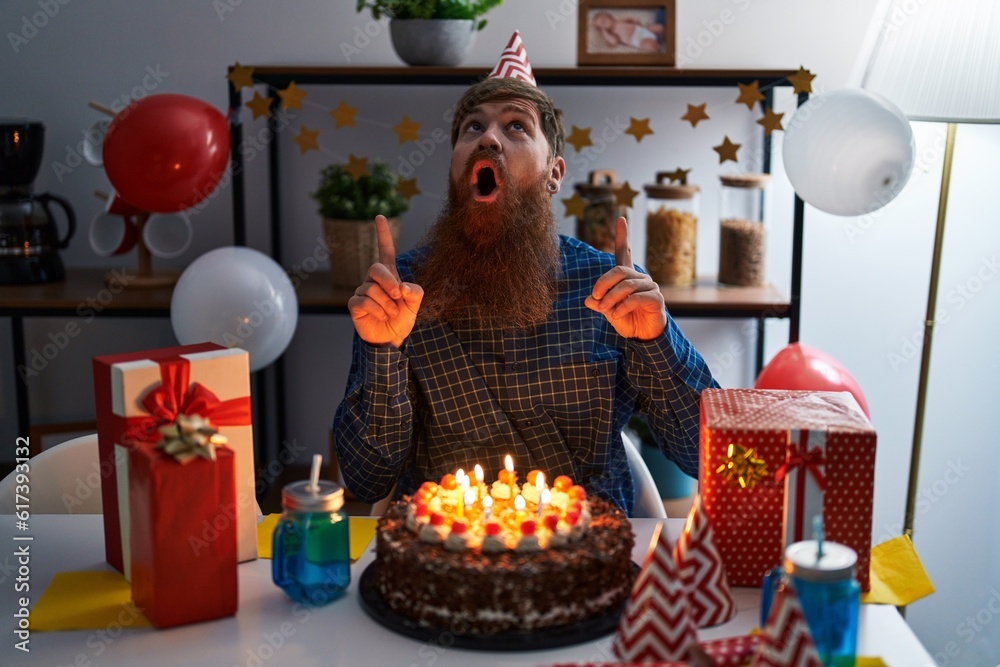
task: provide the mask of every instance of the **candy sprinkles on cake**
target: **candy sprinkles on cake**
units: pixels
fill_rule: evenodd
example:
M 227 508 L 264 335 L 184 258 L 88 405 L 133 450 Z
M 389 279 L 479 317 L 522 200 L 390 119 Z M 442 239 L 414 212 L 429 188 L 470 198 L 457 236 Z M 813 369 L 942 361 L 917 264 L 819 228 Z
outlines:
M 579 538 L 587 529 L 591 520 L 590 504 L 583 487 L 575 484 L 570 477 L 562 475 L 555 478 L 550 489 L 543 471 L 533 470 L 527 474 L 524 484 L 519 485 L 512 458 L 508 455 L 496 481 L 488 486 L 483 482 L 482 468 L 477 463 L 472 479 L 461 469 L 443 476 L 439 483 L 427 481 L 417 490 L 406 510 L 406 525 L 422 542 L 442 545 L 448 551 L 478 550 L 487 555 L 507 551 L 529 552 L 562 547 Z

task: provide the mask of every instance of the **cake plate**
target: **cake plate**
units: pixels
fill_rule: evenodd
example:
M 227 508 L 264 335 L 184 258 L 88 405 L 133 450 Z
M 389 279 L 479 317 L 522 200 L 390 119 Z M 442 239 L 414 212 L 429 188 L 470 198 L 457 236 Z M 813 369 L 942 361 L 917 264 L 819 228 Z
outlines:
M 552 627 L 530 632 L 510 632 L 487 635 L 468 633 L 456 633 L 446 628 L 420 625 L 416 622 L 393 611 L 384 600 L 378 590 L 375 579 L 375 562 L 371 562 L 362 573 L 359 581 L 360 605 L 371 618 L 388 629 L 411 638 L 432 643 L 449 642 L 449 646 L 460 648 L 487 651 L 530 651 L 562 647 L 591 641 L 611 633 L 616 629 L 624 606 L 578 623 Z M 633 562 L 633 568 L 638 572 L 638 566 Z

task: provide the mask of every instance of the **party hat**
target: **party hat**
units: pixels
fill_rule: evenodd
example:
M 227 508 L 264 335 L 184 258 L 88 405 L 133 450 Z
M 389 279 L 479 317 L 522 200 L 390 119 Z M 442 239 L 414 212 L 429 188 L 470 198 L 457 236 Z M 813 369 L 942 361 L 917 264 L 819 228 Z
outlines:
M 683 532 L 676 544 L 674 554 L 680 577 L 688 597 L 692 619 L 697 627 L 701 628 L 722 624 L 731 619 L 736 614 L 736 606 L 730 590 L 721 557 L 714 544 L 711 527 L 702 507 L 700 494 L 695 499 Z
M 617 629 L 612 645 L 613 652 L 620 660 L 629 662 L 685 660 L 692 645 L 697 641 L 695 628 L 687 610 L 687 599 L 677 571 L 671 548 L 658 526 L 653 536 L 651 551 L 638 576 Z
M 766 624 L 761 636 L 760 646 L 750 667 L 823 667 L 811 635 L 794 587 L 790 585 L 784 585 L 777 593 Z
M 496 65 L 487 78 L 495 77 L 519 79 L 533 85 L 537 85 L 519 33 L 515 30 L 508 44 L 502 52 Z

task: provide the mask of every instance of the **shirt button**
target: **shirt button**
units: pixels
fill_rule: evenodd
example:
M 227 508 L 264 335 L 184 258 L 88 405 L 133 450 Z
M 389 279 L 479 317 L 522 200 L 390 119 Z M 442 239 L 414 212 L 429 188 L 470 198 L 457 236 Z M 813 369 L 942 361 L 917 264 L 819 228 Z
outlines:
M 519 365 L 516 361 L 515 363 L 512 363 L 511 367 L 513 371 L 517 371 L 519 369 Z
M 592 368 L 591 375 L 596 378 L 600 375 L 600 373 L 599 369 L 595 367 L 596 368 Z
M 532 420 L 528 420 L 525 422 L 525 426 L 527 427 L 531 427 L 533 426 L 533 422 Z

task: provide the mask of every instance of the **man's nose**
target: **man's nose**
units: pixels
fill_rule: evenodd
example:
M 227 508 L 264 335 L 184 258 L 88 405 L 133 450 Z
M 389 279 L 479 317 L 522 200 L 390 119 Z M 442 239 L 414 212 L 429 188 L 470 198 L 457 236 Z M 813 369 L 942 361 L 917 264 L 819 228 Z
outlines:
M 502 145 L 498 136 L 495 128 L 490 127 L 480 136 L 479 147 L 491 150 L 496 153 L 502 153 Z

